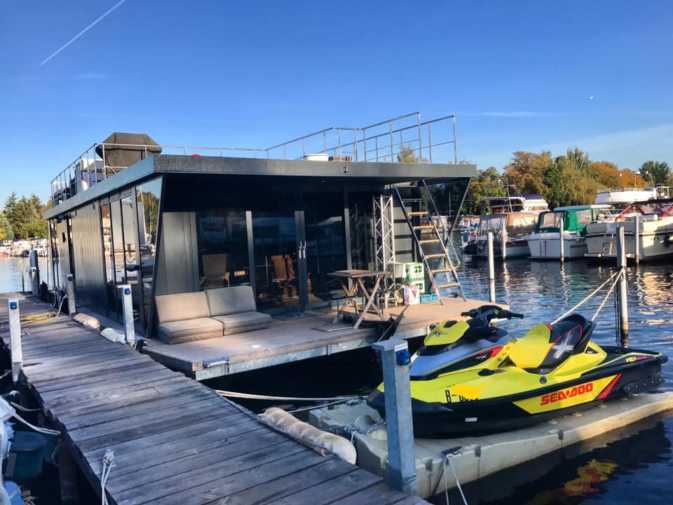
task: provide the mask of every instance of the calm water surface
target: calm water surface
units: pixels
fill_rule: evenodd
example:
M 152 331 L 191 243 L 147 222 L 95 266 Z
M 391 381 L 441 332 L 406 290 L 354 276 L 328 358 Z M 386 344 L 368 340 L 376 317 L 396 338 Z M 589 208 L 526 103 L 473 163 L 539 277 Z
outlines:
M 6 257 L 0 256 L 0 293 L 4 293 L 16 291 L 20 291 L 23 289 L 22 278 L 25 280 L 25 290 L 30 289 L 29 278 L 26 270 L 29 265 L 28 258 L 24 258 Z M 43 282 L 48 278 L 47 273 L 48 259 L 40 257 L 39 262 L 42 279 Z
M 630 436 L 617 440 L 606 441 L 604 446 L 582 455 L 558 455 L 548 458 L 549 468 L 545 468 L 545 460 L 516 469 L 516 479 L 506 477 L 481 483 L 468 489 L 468 503 L 552 505 L 557 504 L 652 504 L 673 503 L 673 417 L 664 417 L 628 431 Z M 497 265 L 497 300 L 511 305 L 512 310 L 526 314 L 525 320 L 505 324 L 513 335 L 521 334 L 534 323 L 552 320 L 579 301 L 593 288 L 609 277 L 613 269 L 583 262 L 569 262 L 563 266 L 556 263 L 531 262 L 527 260 L 509 260 L 505 266 Z M 630 346 L 662 351 L 673 358 L 673 263 L 629 267 L 628 274 L 629 286 Z M 478 263 L 461 266 L 467 292 L 471 297 L 488 297 L 486 263 Z M 598 343 L 611 344 L 616 341 L 615 304 L 608 302 L 598 318 L 594 338 Z M 661 389 L 673 389 L 673 364 L 670 360 L 664 367 L 665 382 Z M 600 298 L 595 298 L 579 311 L 590 318 L 600 303 Z M 522 475 L 530 477 L 530 483 L 513 485 Z M 506 497 L 496 497 L 497 492 L 484 493 L 485 488 L 491 491 L 502 489 Z M 438 504 L 446 502 L 443 496 L 432 500 Z M 451 495 L 451 503 L 460 503 L 458 496 Z

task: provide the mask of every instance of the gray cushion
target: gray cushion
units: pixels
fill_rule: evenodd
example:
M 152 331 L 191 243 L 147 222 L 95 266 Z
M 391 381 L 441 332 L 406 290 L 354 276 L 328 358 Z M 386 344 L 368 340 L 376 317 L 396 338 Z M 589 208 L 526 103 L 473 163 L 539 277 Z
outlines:
M 223 336 L 223 324 L 211 318 L 205 318 L 189 319 L 178 321 L 174 321 L 163 323 L 159 325 L 159 336 L 162 341 L 170 344 L 198 340 Z
M 227 288 L 211 289 L 206 291 L 211 316 L 215 316 L 226 315 L 245 312 L 252 312 L 256 311 L 256 306 L 253 292 L 251 286 L 236 286 Z
M 210 315 L 207 298 L 205 292 L 192 292 L 158 296 L 156 296 L 156 304 L 157 312 L 160 323 L 200 318 L 206 318 Z
M 215 320 L 219 321 L 224 327 L 224 335 L 249 331 L 265 328 L 271 325 L 272 317 L 267 314 L 256 312 L 247 312 L 222 316 L 215 316 Z

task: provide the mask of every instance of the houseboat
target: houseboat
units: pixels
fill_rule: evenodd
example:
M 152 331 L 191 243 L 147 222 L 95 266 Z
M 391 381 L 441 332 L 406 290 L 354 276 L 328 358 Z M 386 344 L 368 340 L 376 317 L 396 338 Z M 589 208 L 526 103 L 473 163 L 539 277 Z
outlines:
M 527 237 L 527 241 L 531 258 L 536 259 L 566 259 L 583 258 L 586 251 L 585 230 L 588 224 L 609 217 L 610 205 L 595 205 L 583 205 L 559 207 L 552 211 L 544 212 L 539 215 L 538 222 L 534 232 Z
M 533 232 L 540 213 L 549 210 L 547 202 L 541 197 L 536 195 L 499 198 L 488 198 L 486 202 L 489 214 L 480 217 L 478 226 L 464 243 L 463 252 L 478 257 L 488 257 L 487 242 L 488 231 L 493 232 L 494 240 L 494 257 L 503 259 L 529 256 L 527 237 Z
M 603 259 L 614 260 L 616 253 L 615 239 L 618 226 L 624 226 L 626 254 L 627 258 L 636 258 L 640 261 L 653 261 L 673 257 L 673 199 L 653 199 L 643 202 L 633 203 L 624 208 L 613 220 L 590 223 L 586 228 L 586 235 L 587 257 L 599 260 Z
M 145 336 L 145 351 L 171 367 L 203 379 L 369 346 L 377 337 L 369 326 L 323 318 L 323 311 L 352 305 L 357 313 L 368 299 L 380 308 L 380 300 L 392 301 L 378 315 L 388 317 L 396 312 L 395 297 L 381 291 L 400 287 L 390 276 L 398 263 L 423 262 L 428 289 L 440 294 L 439 301 L 407 312 L 398 333 L 406 337 L 425 335 L 430 324 L 455 316 L 480 302 L 465 300 L 443 243 L 437 228 L 438 216 L 451 216 L 442 222 L 455 223 L 470 179 L 477 174 L 475 165 L 458 163 L 452 155 L 439 159 L 448 141 L 435 147 L 424 132 L 438 121 L 453 122 L 449 116 L 404 127 L 396 119 L 383 123 L 384 132 L 366 128 L 329 129 L 269 148 L 237 150 L 181 147 L 175 155 L 146 135 L 118 133 L 92 147 L 51 182 L 54 207 L 48 211 L 52 283 L 58 292 L 65 292 L 68 276 L 74 279 L 78 310 L 119 322 L 124 321 L 120 286 L 130 286 L 136 332 Z M 416 162 L 401 162 L 400 150 L 409 151 L 410 135 L 416 135 Z M 306 152 L 312 140 L 321 147 Z M 307 152 L 326 155 L 307 156 Z

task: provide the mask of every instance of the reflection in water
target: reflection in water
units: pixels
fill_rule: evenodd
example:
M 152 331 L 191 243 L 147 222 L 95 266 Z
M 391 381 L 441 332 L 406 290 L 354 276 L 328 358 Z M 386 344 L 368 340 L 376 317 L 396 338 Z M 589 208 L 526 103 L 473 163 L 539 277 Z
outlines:
M 673 463 L 671 444 L 673 437 L 673 417 L 669 417 L 640 433 L 577 457 L 549 455 L 534 463 L 512 470 L 509 478 L 499 477 L 501 483 L 491 485 L 489 478 L 474 486 L 468 499 L 470 504 L 481 503 L 505 505 L 527 503 L 533 505 L 607 503 L 632 504 L 636 495 L 639 505 L 669 502 L 661 493 L 670 488 Z M 527 319 L 500 324 L 514 335 L 522 335 L 532 324 L 550 321 L 576 304 L 594 288 L 609 277 L 614 270 L 613 266 L 574 261 L 561 265 L 556 262 L 534 262 L 522 260 L 508 260 L 505 266 L 496 263 L 496 301 L 509 304 L 514 311 L 524 313 Z M 628 269 L 629 292 L 630 346 L 660 350 L 673 358 L 673 264 L 643 264 Z M 461 266 L 460 274 L 467 296 L 484 298 L 488 295 L 487 266 L 485 262 L 467 263 Z M 600 344 L 614 344 L 616 339 L 615 306 L 609 301 L 599 316 L 593 338 Z M 666 382 L 661 388 L 673 390 L 673 359 L 663 366 L 662 372 Z M 579 311 L 590 318 L 602 300 L 596 296 Z M 444 503 L 443 497 L 436 497 L 435 503 Z M 455 496 L 452 503 L 458 503 L 459 497 Z M 512 492 L 512 485 L 519 486 Z

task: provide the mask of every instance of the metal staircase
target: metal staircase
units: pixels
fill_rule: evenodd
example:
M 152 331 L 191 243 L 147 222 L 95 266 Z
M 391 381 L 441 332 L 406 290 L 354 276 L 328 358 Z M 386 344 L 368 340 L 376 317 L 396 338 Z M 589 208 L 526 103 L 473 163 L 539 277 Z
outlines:
M 465 298 L 450 252 L 450 244 L 447 248 L 447 242 L 451 239 L 449 230 L 443 218 L 439 212 L 431 192 L 425 180 L 421 180 L 417 184 L 409 186 L 393 186 L 393 192 L 400 206 L 405 219 L 412 233 L 411 234 L 432 285 L 432 290 L 437 296 L 440 302 L 445 298 L 453 294 Z

